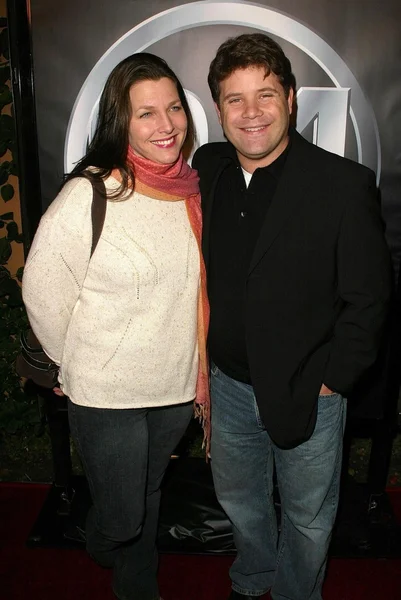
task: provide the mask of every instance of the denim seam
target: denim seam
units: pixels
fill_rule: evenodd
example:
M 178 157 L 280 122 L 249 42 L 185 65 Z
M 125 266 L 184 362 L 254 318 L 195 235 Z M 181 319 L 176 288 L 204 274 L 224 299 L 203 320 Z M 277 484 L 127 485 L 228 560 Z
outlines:
M 75 425 L 75 429 L 77 432 L 76 440 L 75 438 L 74 441 L 76 444 L 79 455 L 81 460 L 91 493 L 92 498 L 93 496 L 93 491 L 94 487 L 92 478 L 90 474 L 90 469 L 89 469 L 83 453 L 80 441 L 80 438 L 78 430 L 80 429 L 78 425 L 78 420 L 76 416 L 76 409 L 74 403 L 70 400 L 69 400 L 72 410 L 70 410 L 71 415 L 73 418 Z M 96 520 L 96 524 L 98 527 L 98 516 L 95 510 Z
M 273 473 L 269 473 L 269 458 L 267 455 L 266 460 L 264 475 L 265 488 L 267 493 L 268 499 L 268 505 L 272 510 L 269 516 L 269 521 L 270 531 L 271 537 L 275 537 L 277 545 L 278 534 L 276 518 L 273 494 L 274 487 L 273 486 Z M 270 443 L 270 460 L 274 462 L 273 455 L 273 449 Z
M 282 505 L 282 509 L 281 528 L 280 537 L 279 552 L 277 558 L 276 567 L 275 580 L 276 578 L 279 567 L 280 562 L 284 553 L 286 542 L 286 535 L 287 529 L 286 522 L 287 518 L 284 511 L 283 507 Z M 274 583 L 273 581 L 273 586 L 271 587 L 274 587 Z
M 263 429 L 264 429 L 264 425 L 260 416 L 259 408 L 258 407 L 255 394 L 253 394 L 253 401 L 255 413 L 256 418 L 258 426 Z
M 78 425 L 78 420 L 77 420 L 75 411 L 76 411 L 74 403 L 70 399 L 72 410 L 70 411 L 75 423 L 75 429 L 77 432 L 76 440 L 75 438 L 74 441 L 77 447 L 79 455 L 83 465 L 85 474 L 89 484 L 90 488 L 93 488 L 93 483 L 92 479 L 90 475 L 90 469 L 87 468 L 87 464 L 82 449 L 80 442 L 80 438 L 78 430 L 80 429 Z
M 339 479 L 339 472 L 342 468 L 342 445 L 338 452 L 338 455 L 336 460 L 336 464 L 333 476 L 335 483 L 332 487 L 332 503 L 333 509 L 337 510 L 337 499 L 339 495 L 339 486 L 340 488 Z M 343 422 L 344 408 L 344 400 L 343 403 L 341 414 L 339 417 L 339 421 Z

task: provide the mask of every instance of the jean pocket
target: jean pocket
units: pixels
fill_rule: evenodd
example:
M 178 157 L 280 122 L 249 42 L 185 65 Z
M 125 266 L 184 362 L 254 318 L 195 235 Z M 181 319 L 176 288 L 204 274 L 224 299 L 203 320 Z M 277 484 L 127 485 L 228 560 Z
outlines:
M 259 408 L 257 403 L 255 395 L 253 397 L 254 409 L 257 423 L 259 428 L 263 428 L 264 430 L 264 425 L 262 420 L 260 416 Z
M 333 393 L 325 394 L 321 394 L 319 395 L 319 399 L 323 399 L 321 400 L 328 399 L 332 399 L 336 397 L 337 397 L 341 398 L 341 394 L 340 394 L 336 392 L 331 392 Z
M 211 375 L 216 376 L 218 376 L 219 372 L 219 368 L 212 362 L 211 364 L 210 371 Z

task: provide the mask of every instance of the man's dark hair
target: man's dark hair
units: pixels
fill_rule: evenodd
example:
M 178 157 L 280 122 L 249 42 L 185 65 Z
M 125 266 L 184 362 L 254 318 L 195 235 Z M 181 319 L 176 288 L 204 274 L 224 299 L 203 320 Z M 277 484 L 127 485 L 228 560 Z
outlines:
M 127 163 L 127 156 L 129 140 L 129 129 L 131 117 L 131 110 L 130 91 L 132 86 L 139 82 L 150 80 L 157 81 L 163 78 L 169 78 L 175 85 L 182 105 L 187 118 L 187 134 L 184 146 L 192 147 L 195 139 L 195 129 L 189 106 L 182 86 L 176 75 L 163 59 L 149 53 L 137 53 L 128 57 L 119 63 L 110 74 L 107 80 L 100 99 L 98 117 L 95 133 L 90 143 L 86 154 L 78 163 L 64 181 L 78 176 L 90 166 L 97 167 L 96 177 L 108 178 L 114 168 L 120 171 L 122 184 L 110 198 L 117 198 L 126 191 L 129 185 L 134 186 L 134 174 Z
M 210 65 L 208 81 L 213 100 L 219 105 L 220 84 L 236 70 L 251 67 L 263 67 L 267 77 L 272 73 L 276 75 L 284 89 L 287 98 L 291 88 L 295 88 L 295 78 L 292 71 L 290 62 L 279 45 L 270 37 L 261 33 L 245 34 L 226 40 L 218 49 L 216 56 Z

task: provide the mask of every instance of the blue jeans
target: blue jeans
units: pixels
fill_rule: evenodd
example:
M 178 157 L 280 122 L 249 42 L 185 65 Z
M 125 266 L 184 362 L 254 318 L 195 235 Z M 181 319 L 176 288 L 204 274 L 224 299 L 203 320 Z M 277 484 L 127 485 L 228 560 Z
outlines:
M 320 600 L 329 544 L 338 504 L 342 454 L 342 444 L 346 412 L 346 400 L 336 393 L 319 397 L 317 422 L 313 435 L 308 441 L 293 449 L 279 449 L 270 438 L 260 418 L 252 386 L 231 379 L 213 365 L 211 377 L 212 411 L 212 426 L 211 463 L 217 497 L 232 523 L 234 540 L 237 550 L 237 556 L 230 570 L 233 590 L 243 594 L 259 597 L 270 589 L 272 600 Z M 273 500 L 273 469 L 275 463 L 282 512 L 280 537 L 278 535 L 277 521 Z
M 158 556 L 155 548 L 160 500 L 160 486 L 172 452 L 184 433 L 193 413 L 193 402 L 178 405 L 146 409 L 102 409 L 79 406 L 69 401 L 69 416 L 71 432 L 81 458 L 90 489 L 93 505 L 88 514 L 86 525 L 87 551 L 101 566 L 113 568 L 113 590 L 119 600 L 159 600 L 157 577 Z

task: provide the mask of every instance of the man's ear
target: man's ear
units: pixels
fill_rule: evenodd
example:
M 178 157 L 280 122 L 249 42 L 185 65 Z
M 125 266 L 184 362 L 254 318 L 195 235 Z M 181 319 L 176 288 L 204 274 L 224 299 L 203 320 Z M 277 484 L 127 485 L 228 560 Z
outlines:
M 220 125 L 222 125 L 221 114 L 220 109 L 217 103 L 215 102 L 214 101 L 214 106 L 217 114 Z
M 293 110 L 294 94 L 294 89 L 291 87 L 289 91 L 287 102 L 288 102 L 289 114 L 291 115 Z

